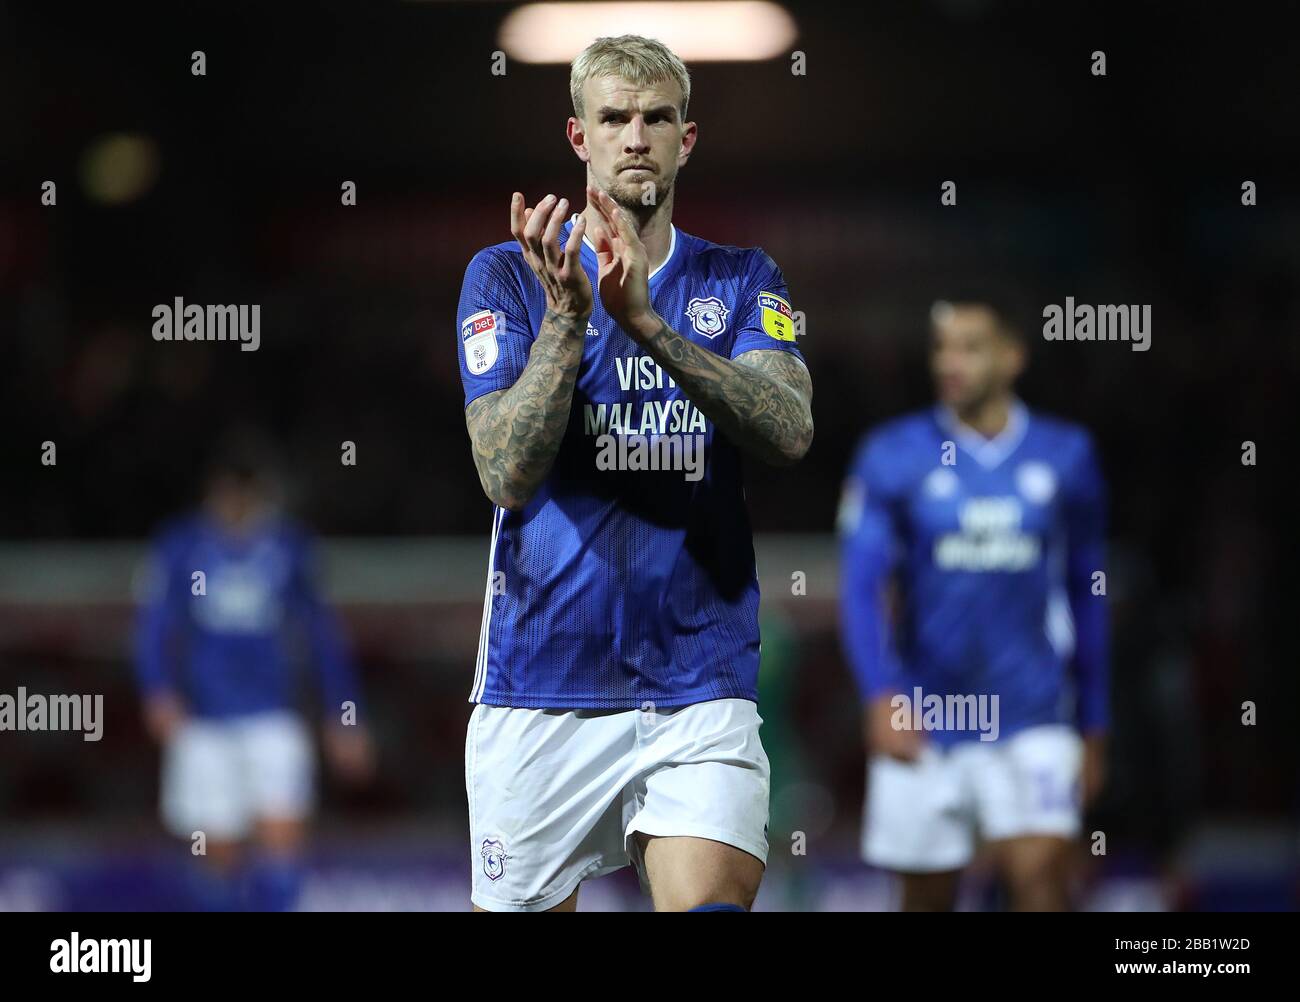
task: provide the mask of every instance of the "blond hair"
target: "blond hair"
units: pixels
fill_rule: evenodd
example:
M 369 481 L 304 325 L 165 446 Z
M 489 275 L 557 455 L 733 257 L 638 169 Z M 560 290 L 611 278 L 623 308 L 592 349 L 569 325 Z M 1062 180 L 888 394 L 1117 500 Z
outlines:
M 690 78 L 684 63 L 660 41 L 636 35 L 598 38 L 579 54 L 572 62 L 570 88 L 575 117 L 583 119 L 585 113 L 583 90 L 586 81 L 594 77 L 617 76 L 639 87 L 644 87 L 670 80 L 679 84 L 682 96 L 680 110 L 681 120 L 685 121 L 690 95 Z

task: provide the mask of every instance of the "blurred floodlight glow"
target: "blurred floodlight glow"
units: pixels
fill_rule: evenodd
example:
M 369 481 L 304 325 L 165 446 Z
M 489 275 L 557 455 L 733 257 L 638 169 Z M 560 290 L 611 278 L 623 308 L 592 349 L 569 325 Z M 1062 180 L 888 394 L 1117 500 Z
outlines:
M 760 0 L 688 0 L 684 2 L 573 2 L 528 4 L 508 14 L 500 29 L 499 44 L 508 57 L 527 63 L 569 63 L 597 37 L 637 34 L 661 41 L 685 62 L 765 60 L 787 53 L 798 35 L 793 18 L 779 4 Z
M 87 196 L 93 201 L 111 205 L 123 204 L 136 200 L 151 189 L 158 176 L 158 149 L 153 140 L 148 137 L 136 134 L 112 134 L 97 139 L 83 154 L 80 173 L 82 184 Z

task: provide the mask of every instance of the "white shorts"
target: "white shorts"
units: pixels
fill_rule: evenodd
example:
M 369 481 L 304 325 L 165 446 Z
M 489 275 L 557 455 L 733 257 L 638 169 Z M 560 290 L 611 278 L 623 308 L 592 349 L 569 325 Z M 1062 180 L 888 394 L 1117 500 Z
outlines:
M 255 820 L 268 817 L 285 819 L 304 818 L 310 813 L 313 804 L 314 760 L 309 730 L 298 716 L 285 711 L 220 720 L 189 718 L 164 748 L 162 784 L 162 812 L 164 824 L 173 833 L 188 840 L 196 830 L 215 840 L 238 839 L 248 834 Z
M 477 705 L 471 715 L 466 740 L 466 782 L 469 810 L 473 904 L 490 911 L 542 911 L 563 902 L 583 880 L 634 864 L 645 886 L 644 866 L 633 834 L 701 837 L 732 845 L 766 862 L 770 766 L 758 736 L 761 720 L 753 701 L 731 698 L 655 711 L 544 710 Z
M 901 872 L 936 872 L 960 869 L 972 861 L 978 837 L 990 841 L 1030 835 L 1076 836 L 1080 828 L 1080 776 L 1083 744 L 1077 731 L 1065 724 L 1032 727 L 995 742 L 964 741 L 945 750 L 927 743 L 918 762 L 906 763 L 883 756 L 873 756 L 869 763 L 862 846 L 863 858 L 872 865 Z

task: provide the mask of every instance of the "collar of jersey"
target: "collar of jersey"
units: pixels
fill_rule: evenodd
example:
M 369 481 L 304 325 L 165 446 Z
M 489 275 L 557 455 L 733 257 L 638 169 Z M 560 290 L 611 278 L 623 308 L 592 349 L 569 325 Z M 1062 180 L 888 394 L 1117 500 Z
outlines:
M 657 277 L 664 274 L 669 264 L 675 260 L 678 243 L 678 233 L 675 227 L 670 222 L 670 245 L 669 252 L 664 261 L 649 274 L 647 282 L 654 282 Z M 594 268 L 597 264 L 596 248 L 584 234 L 582 253 Z M 562 229 L 561 245 L 567 243 L 569 233 L 579 217 L 579 213 L 573 213 Z
M 1021 401 L 1017 399 L 1012 401 L 1005 427 L 996 435 L 991 438 L 986 438 L 974 429 L 962 423 L 950 408 L 940 405 L 935 411 L 937 423 L 952 436 L 957 444 L 987 469 L 995 468 L 1014 452 L 1024 438 L 1028 423 L 1028 411 Z

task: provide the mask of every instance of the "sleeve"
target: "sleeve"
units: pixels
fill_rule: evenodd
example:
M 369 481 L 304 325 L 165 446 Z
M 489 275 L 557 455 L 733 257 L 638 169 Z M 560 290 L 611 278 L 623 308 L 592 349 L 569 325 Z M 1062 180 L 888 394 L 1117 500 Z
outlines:
M 526 365 L 535 335 L 517 277 L 504 251 L 489 247 L 479 252 L 470 262 L 465 273 L 458 305 L 457 320 L 459 361 L 466 406 L 479 395 L 510 387 L 516 382 Z
M 878 472 L 879 462 L 877 445 L 870 439 L 859 448 L 843 490 L 837 523 L 841 561 L 840 606 L 841 638 L 845 654 L 864 701 L 898 689 L 902 681 L 901 666 L 894 647 L 885 591 L 898 560 L 900 543 L 886 486 Z
M 755 350 L 783 350 L 802 359 L 802 354 L 796 344 L 796 324 L 784 276 L 771 258 L 758 248 L 750 257 L 745 284 L 745 290 L 737 306 L 738 314 L 735 337 L 730 357 L 734 359 L 744 352 Z
M 1105 594 L 1095 594 L 1094 574 L 1104 570 L 1107 493 L 1091 438 L 1085 433 L 1081 453 L 1072 471 L 1065 500 L 1067 547 L 1067 590 L 1076 637 L 1073 667 L 1077 684 L 1077 723 L 1082 733 L 1105 730 L 1109 723 L 1109 617 Z
M 139 691 L 144 698 L 179 688 L 175 671 L 176 646 L 180 641 L 186 625 L 186 605 L 189 581 L 178 565 L 166 538 L 156 541 L 144 564 L 137 573 L 136 584 L 137 609 L 134 642 L 134 672 Z
M 337 613 L 323 598 L 319 583 L 319 565 L 314 546 L 306 539 L 298 543 L 293 585 L 294 601 L 307 636 L 311 661 L 318 677 L 321 697 L 329 720 L 337 723 L 343 702 L 350 701 L 357 707 L 360 716 L 361 696 L 350 650 Z

